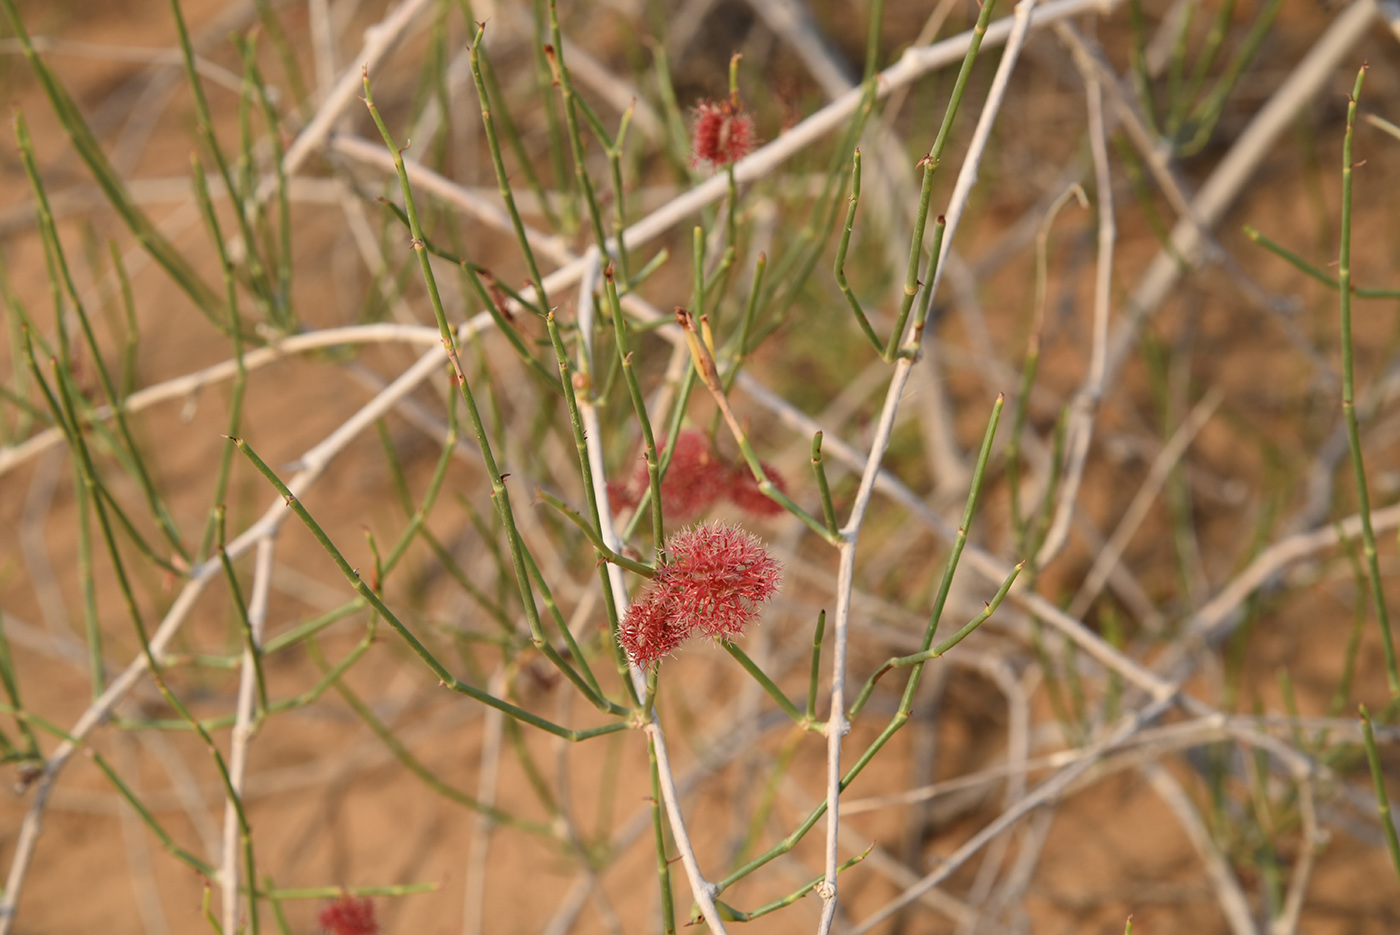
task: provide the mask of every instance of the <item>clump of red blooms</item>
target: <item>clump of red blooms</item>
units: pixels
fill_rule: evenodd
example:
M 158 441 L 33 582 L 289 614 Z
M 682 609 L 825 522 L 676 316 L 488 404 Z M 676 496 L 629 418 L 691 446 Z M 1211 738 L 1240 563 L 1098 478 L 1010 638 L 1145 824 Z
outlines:
M 324 907 L 317 918 L 322 931 L 332 935 L 377 935 L 379 927 L 375 917 L 373 904 L 369 898 L 358 899 L 348 893 L 344 893 L 334 902 Z
M 732 466 L 725 490 L 726 497 L 734 504 L 750 514 L 766 516 L 779 514 L 785 511 L 780 504 L 763 493 L 752 473 L 746 465 L 741 463 Z M 785 482 L 775 468 L 764 462 L 759 462 L 763 472 L 780 492 L 787 494 Z
M 776 515 L 784 511 L 780 505 L 763 494 L 748 467 L 744 463 L 731 464 L 720 457 L 703 431 L 688 428 L 678 435 L 670 464 L 661 486 L 661 502 L 664 515 L 676 523 L 686 523 L 702 515 L 722 498 L 729 500 L 750 514 L 762 516 Z M 608 481 L 609 502 L 615 512 L 625 507 L 635 507 L 649 488 L 649 474 L 645 461 L 639 458 L 630 476 L 624 481 Z M 763 462 L 763 471 L 778 490 L 786 493 L 785 483 L 775 469 Z M 661 446 L 663 457 L 667 445 L 663 439 Z
M 695 107 L 692 134 L 692 164 L 708 163 L 716 167 L 736 162 L 752 151 L 756 143 L 753 117 L 745 112 L 744 106 L 735 93 L 727 99 L 719 102 L 702 100 Z
M 699 633 L 726 640 L 737 638 L 758 616 L 760 606 L 778 590 L 781 568 L 757 537 L 734 525 L 719 522 L 694 526 L 674 534 L 664 546 L 669 562 L 658 567 L 654 579 L 628 611 L 619 629 L 619 640 L 632 665 L 645 667 L 674 651 L 687 639 Z

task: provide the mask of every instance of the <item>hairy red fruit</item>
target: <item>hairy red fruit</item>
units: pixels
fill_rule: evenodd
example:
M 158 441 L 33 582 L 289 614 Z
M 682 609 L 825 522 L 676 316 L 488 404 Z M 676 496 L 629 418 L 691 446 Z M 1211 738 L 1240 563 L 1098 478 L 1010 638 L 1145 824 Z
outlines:
M 331 935 L 377 935 L 379 927 L 375 917 L 373 904 L 369 898 L 358 899 L 347 892 L 334 902 L 323 908 L 318 917 L 320 928 Z
M 675 649 L 686 639 L 698 632 L 728 640 L 738 636 L 759 616 L 759 607 L 777 592 L 782 568 L 756 537 L 737 526 L 715 522 L 682 530 L 667 541 L 665 550 L 671 561 L 659 567 L 650 585 L 624 618 L 618 637 L 633 665 L 647 666 Z
M 619 641 L 633 665 L 644 667 L 675 651 L 691 634 L 674 602 L 674 593 L 669 589 L 652 584 L 630 608 L 619 627 Z
M 687 429 L 678 434 L 670 465 L 661 485 L 663 513 L 669 521 L 684 523 L 696 519 L 711 507 L 725 493 L 728 482 L 728 469 L 714 451 L 706 435 L 697 429 Z M 632 474 L 625 483 L 610 481 L 608 487 L 610 500 L 614 508 L 637 506 L 649 485 L 649 476 L 645 460 L 638 460 Z M 661 447 L 664 454 L 665 440 Z
M 704 433 L 696 429 L 686 429 L 677 436 L 675 453 L 662 484 L 662 508 L 666 519 L 679 523 L 689 522 L 700 517 L 721 498 L 726 498 L 744 511 L 756 516 L 774 516 L 783 512 L 783 507 L 763 494 L 747 466 L 743 463 L 732 464 L 719 456 Z M 645 460 L 639 460 L 626 481 L 612 480 L 608 482 L 609 501 L 615 514 L 624 508 L 637 506 L 650 484 Z M 761 463 L 763 471 L 778 490 L 786 495 L 788 489 L 782 475 L 768 463 Z
M 763 493 L 748 466 L 741 464 L 734 466 L 730 473 L 726 493 L 729 500 L 748 513 L 760 516 L 771 516 L 783 513 L 784 509 L 780 504 Z M 771 465 L 761 462 L 760 464 L 765 474 L 779 492 L 787 493 L 786 485 L 781 475 Z
M 752 151 L 756 142 L 753 117 L 745 112 L 743 104 L 735 97 L 718 102 L 703 100 L 695 106 L 692 133 L 692 164 L 708 163 L 716 167 L 738 161 Z

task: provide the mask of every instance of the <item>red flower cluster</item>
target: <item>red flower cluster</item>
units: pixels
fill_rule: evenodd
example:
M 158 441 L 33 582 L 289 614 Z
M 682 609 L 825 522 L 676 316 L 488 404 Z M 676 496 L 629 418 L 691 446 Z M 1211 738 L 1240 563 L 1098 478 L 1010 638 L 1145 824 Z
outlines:
M 784 510 L 781 506 L 764 495 L 745 464 L 728 464 L 716 453 L 704 433 L 694 428 L 679 433 L 669 468 L 661 486 L 662 509 L 666 517 L 678 523 L 686 523 L 701 516 L 721 498 L 726 498 L 747 512 L 762 516 L 776 515 Z M 638 460 L 632 474 L 625 482 L 609 481 L 608 488 L 610 502 L 614 511 L 636 506 L 649 487 L 649 474 L 644 460 Z M 786 485 L 773 467 L 763 463 L 764 472 L 779 490 L 786 493 Z M 662 440 L 663 454 L 666 442 Z
M 734 525 L 714 523 L 698 525 L 675 534 L 665 545 L 670 561 L 659 567 L 650 585 L 628 612 L 619 629 L 619 639 L 632 665 L 645 666 L 672 652 L 696 632 L 727 640 L 737 637 L 758 615 L 758 608 L 778 590 L 780 566 L 756 537 Z
M 726 100 L 718 102 L 703 100 L 695 106 L 692 139 L 692 164 L 707 162 L 716 167 L 738 161 L 752 151 L 756 142 L 753 117 L 745 112 L 742 102 L 735 95 Z
M 730 471 L 725 493 L 730 501 L 748 513 L 763 516 L 777 515 L 785 511 L 783 507 L 763 493 L 748 466 L 741 463 L 733 466 Z M 763 462 L 759 462 L 763 472 L 780 492 L 787 494 L 785 482 L 775 468 Z
M 318 920 L 321 929 L 331 935 L 377 935 L 379 927 L 375 917 L 373 904 L 369 898 L 358 899 L 346 892 L 337 901 L 326 906 L 319 915 Z
M 677 438 L 669 467 L 661 486 L 661 501 L 664 514 L 678 523 L 685 523 L 705 513 L 724 492 L 725 468 L 703 432 L 693 429 L 682 431 Z M 609 498 L 614 510 L 636 506 L 649 487 L 650 480 L 646 461 L 639 459 L 626 482 L 609 481 Z M 667 444 L 664 439 L 661 444 L 663 455 Z

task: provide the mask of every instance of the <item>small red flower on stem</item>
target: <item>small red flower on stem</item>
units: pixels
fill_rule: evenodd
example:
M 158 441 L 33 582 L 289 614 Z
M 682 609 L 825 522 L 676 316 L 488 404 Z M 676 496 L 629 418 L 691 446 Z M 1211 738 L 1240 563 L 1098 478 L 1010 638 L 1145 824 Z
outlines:
M 344 893 L 334 902 L 324 907 L 318 917 L 319 927 L 330 935 L 377 935 L 379 927 L 375 917 L 373 904 L 368 897 L 359 899 L 348 893 Z
M 716 167 L 736 162 L 752 151 L 756 142 L 753 117 L 745 112 L 743 104 L 733 93 L 729 99 L 718 102 L 703 100 L 695 106 L 692 139 L 693 165 L 706 162 Z
M 726 469 L 703 432 L 690 428 L 679 433 L 667 472 L 661 484 L 662 506 L 665 516 L 678 523 L 685 523 L 702 515 L 725 493 Z M 649 473 L 645 461 L 638 460 L 632 474 L 625 483 L 609 482 L 609 498 L 615 508 L 636 506 L 649 487 Z M 663 439 L 660 446 L 664 455 L 667 443 Z
M 732 467 L 726 488 L 726 495 L 730 501 L 748 513 L 759 516 L 775 516 L 784 512 L 783 506 L 763 493 L 747 464 L 740 463 Z M 779 492 L 787 494 L 785 482 L 775 468 L 761 461 L 760 465 L 764 473 Z
M 696 429 L 687 429 L 678 434 L 669 468 L 661 484 L 663 513 L 669 520 L 684 524 L 701 516 L 722 498 L 727 498 L 746 512 L 758 516 L 773 516 L 784 512 L 782 507 L 762 493 L 749 468 L 743 463 L 731 464 L 717 453 L 705 433 Z M 626 481 L 609 480 L 608 485 L 609 501 L 615 513 L 626 507 L 636 507 L 649 487 L 649 475 L 645 462 L 639 459 Z M 765 463 L 762 468 L 778 490 L 787 493 L 786 485 L 776 469 Z M 664 454 L 667 443 L 663 440 L 660 446 Z
M 678 648 L 683 641 L 698 632 L 728 640 L 738 636 L 758 617 L 759 607 L 777 591 L 781 567 L 756 537 L 737 526 L 717 522 L 698 525 L 675 534 L 665 543 L 670 562 L 659 567 L 650 585 L 628 612 L 619 629 L 619 639 L 632 665 L 646 666 Z

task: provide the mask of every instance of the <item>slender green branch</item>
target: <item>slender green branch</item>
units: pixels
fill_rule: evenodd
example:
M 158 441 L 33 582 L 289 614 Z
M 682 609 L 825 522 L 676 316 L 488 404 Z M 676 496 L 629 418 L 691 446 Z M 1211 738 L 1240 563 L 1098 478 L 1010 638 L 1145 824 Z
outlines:
M 730 404 L 721 384 L 714 359 L 692 315 L 686 309 L 676 308 L 676 320 L 685 330 L 687 342 L 695 369 L 710 391 L 761 491 L 801 521 L 825 540 L 834 545 L 839 542 L 840 536 L 799 506 L 774 484 L 768 476 Z
M 25 711 L 21 700 L 19 685 L 4 623 L 4 614 L 0 611 L 0 683 L 15 712 Z M 22 717 L 17 717 L 18 728 L 25 740 L 25 749 L 12 752 L 7 751 L 7 759 L 36 762 L 42 764 L 44 758 L 36 736 L 27 720 Z
M 590 542 L 603 560 L 648 578 L 655 577 L 656 571 L 654 567 L 629 558 L 614 551 L 605 544 L 597 530 L 592 527 L 577 510 L 555 495 L 542 489 L 538 489 L 537 494 L 546 503 L 568 519 L 587 536 Z
M 53 72 L 38 55 L 13 0 L 0 0 L 13 32 L 75 150 L 92 173 L 108 203 L 154 260 L 165 269 L 207 318 L 222 332 L 227 332 L 228 323 L 220 320 L 217 311 L 221 303 L 214 291 L 203 281 L 193 267 L 159 231 L 152 221 L 135 203 L 75 104 Z
M 571 730 L 535 715 L 458 679 L 448 671 L 436 657 L 402 622 L 360 577 L 294 494 L 244 440 L 235 438 L 235 443 L 248 460 L 274 487 L 335 563 L 352 588 L 382 617 L 390 624 L 447 688 L 501 711 L 513 718 L 567 740 L 576 741 L 628 729 L 631 725 L 625 721 L 618 721 L 592 729 Z
M 1338 275 L 1342 361 L 1342 403 L 1350 450 L 1362 529 L 1363 552 L 1370 575 L 1373 599 L 1380 628 L 1388 683 L 1392 696 L 1400 696 L 1400 677 L 1379 564 L 1376 541 L 1370 513 L 1370 502 L 1355 404 L 1354 359 L 1351 308 L 1351 225 L 1354 164 L 1352 154 L 1354 128 L 1358 104 L 1366 69 L 1364 64 L 1359 71 L 1349 100 L 1343 150 L 1342 181 L 1342 209 Z
M 655 437 L 645 401 L 632 364 L 632 353 L 628 337 L 628 329 L 622 311 L 610 263 L 604 272 L 608 310 L 613 323 L 614 337 L 625 383 L 643 436 L 644 451 L 649 477 L 650 509 L 653 537 L 653 550 L 658 555 L 662 554 L 664 538 L 661 490 L 662 476 Z M 674 436 L 668 446 L 674 451 Z
M 212 738 L 168 685 L 153 651 L 145 624 L 136 602 L 129 576 L 119 550 L 111 520 L 103 503 L 96 498 L 96 472 L 88 446 L 81 432 L 75 431 L 70 438 L 84 482 L 93 498 L 103 540 L 113 567 L 124 606 L 136 632 L 142 652 L 155 685 L 164 699 L 199 735 L 216 766 L 228 800 L 236 815 L 248 880 L 256 880 L 250 827 L 240 794 L 233 783 L 222 754 Z M 74 427 L 78 424 L 74 402 L 67 383 L 58 371 L 61 366 L 57 360 L 52 360 L 62 410 L 61 419 Z M 248 911 L 251 929 L 254 935 L 259 931 L 256 897 L 250 896 Z
M 439 328 L 441 341 L 455 375 L 458 389 L 465 404 L 491 486 L 493 503 L 505 532 L 516 586 L 533 644 L 597 706 L 606 709 L 608 703 L 589 689 L 586 682 L 557 652 L 544 634 L 535 600 L 524 545 L 517 527 L 504 475 L 498 468 L 488 433 L 470 385 L 462 368 L 457 348 L 425 246 L 423 230 L 402 155 L 373 101 L 369 79 L 366 72 L 363 78 L 365 102 L 394 160 L 412 236 L 412 242 Z M 352 581 L 364 593 L 372 593 L 354 573 Z M 415 644 L 415 652 L 421 647 L 406 629 L 397 629 Z M 551 723 L 531 716 L 526 722 L 540 726 Z M 567 732 L 572 740 L 589 732 Z M 425 659 L 432 658 L 424 646 L 420 653 Z M 555 732 L 565 729 L 551 724 Z M 375 609 L 384 607 L 380 601 Z
M 736 336 L 732 340 L 729 355 L 729 365 L 724 376 L 723 385 L 726 395 L 731 391 L 743 362 L 750 350 L 749 342 L 757 312 L 767 265 L 767 254 L 761 252 L 758 256 L 743 317 Z
M 556 0 L 549 0 L 548 6 L 551 44 L 544 48 L 564 105 L 565 123 L 573 160 L 575 180 L 584 197 L 597 246 L 604 256 L 611 256 L 603 220 L 592 181 L 587 172 L 585 151 L 579 120 L 579 110 L 584 110 L 587 118 L 591 118 L 594 131 L 608 149 L 614 145 L 597 119 L 577 95 L 570 72 L 564 60 L 563 39 L 560 27 Z
M 721 902 L 716 902 L 721 918 L 727 921 L 749 922 L 795 903 L 810 893 L 825 880 L 825 874 L 814 878 L 806 884 L 788 895 L 775 900 L 749 911 L 740 911 Z M 838 874 L 862 862 L 873 850 L 875 844 L 871 844 L 862 852 L 850 858 L 838 866 Z
M 201 860 L 192 853 L 174 842 L 168 833 L 144 804 L 131 790 L 106 760 L 99 753 L 91 752 L 91 760 L 104 774 L 142 821 L 161 842 L 164 848 L 174 857 L 187 865 L 206 878 L 217 877 L 217 868 Z
M 942 587 L 935 603 L 920 651 L 927 651 L 931 645 L 934 632 L 946 598 L 946 591 L 962 550 L 967 528 L 975 511 L 997 423 L 1005 399 L 999 396 L 989 421 L 967 499 L 962 527 L 949 557 Z M 847 788 L 894 735 L 908 722 L 925 660 L 910 663 L 911 671 L 899 708 L 888 724 L 845 773 L 840 782 L 840 790 Z M 734 870 L 717 883 L 717 892 L 721 892 L 758 868 L 793 849 L 826 813 L 828 799 L 824 798 L 794 830 L 767 851 Z M 962 639 L 961 631 L 953 639 Z
M 236 573 L 225 549 L 225 507 L 221 504 L 216 508 L 217 542 L 219 560 L 228 582 L 245 648 L 254 670 L 257 694 L 257 709 L 254 716 L 255 723 L 263 717 L 269 707 L 268 690 L 262 662 L 262 649 L 254 638 L 252 624 Z
M 811 463 L 818 486 L 822 507 L 824 521 L 828 530 L 835 534 L 839 534 L 838 522 L 821 452 L 823 434 L 820 430 L 814 433 L 811 449 Z
M 658 881 L 660 888 L 662 932 L 666 935 L 676 935 L 675 911 L 667 846 L 667 824 L 663 812 L 663 799 L 660 785 L 659 766 L 656 754 L 654 739 L 648 734 L 648 752 L 651 787 L 651 813 Z
M 1245 224 L 1243 231 L 1251 240 L 1278 256 L 1300 271 L 1334 291 L 1339 290 L 1339 283 L 1337 279 L 1329 275 L 1322 269 L 1304 259 L 1266 236 L 1251 226 Z M 1357 298 L 1374 299 L 1400 299 L 1400 289 L 1368 288 L 1352 286 L 1351 294 Z
M 76 315 L 105 395 L 113 411 L 119 435 L 134 477 L 143 493 L 147 506 L 172 549 L 187 563 L 190 559 L 190 553 L 174 520 L 157 490 L 133 436 L 122 402 L 123 398 L 111 376 L 79 292 L 73 280 L 36 163 L 31 139 L 23 115 L 17 112 L 15 116 L 15 130 L 22 161 L 35 194 L 40 230 L 55 268 L 49 271 L 56 293 L 60 283 Z M 67 347 L 61 302 L 56 302 L 56 311 L 59 317 L 60 351 L 65 363 L 65 371 L 71 372 L 71 362 L 66 359 Z M 76 432 L 81 423 L 75 418 L 72 424 Z
M 848 283 L 845 271 L 845 263 L 852 233 L 859 200 L 861 183 L 861 154 L 858 146 L 854 151 L 850 200 L 846 217 L 833 266 L 833 273 L 837 283 L 863 333 L 878 353 L 883 353 L 884 348 Z
M 1365 705 L 1360 705 L 1359 712 L 1362 724 L 1365 750 L 1376 793 L 1379 817 L 1393 866 L 1398 877 L 1400 877 L 1400 838 L 1398 840 L 1389 797 L 1386 787 L 1384 774 L 1377 749 L 1371 717 Z
M 232 388 L 226 435 L 235 436 L 241 431 L 242 407 L 246 392 L 247 372 L 244 360 L 244 346 L 234 265 L 227 249 L 208 188 L 203 166 L 196 155 L 192 154 L 191 161 L 196 199 L 219 255 L 223 274 L 228 318 L 231 324 L 231 335 L 236 372 Z M 226 442 L 221 451 L 212 500 L 215 506 L 210 512 L 197 554 L 201 559 L 209 554 L 218 518 L 216 511 L 225 501 L 230 480 L 234 448 L 232 444 Z
M 952 636 L 930 649 L 902 657 L 892 657 L 873 673 L 858 695 L 850 710 L 849 719 L 854 720 L 868 700 L 879 679 L 891 669 L 907 667 L 924 663 L 943 656 L 985 622 L 1000 605 L 1026 563 L 1024 559 L 1012 569 L 990 602 L 986 604 L 985 608 Z
M 973 30 L 971 40 L 953 87 L 943 120 L 933 145 L 919 163 L 923 170 L 918 209 L 911 241 L 901 304 L 895 323 L 884 352 L 885 359 L 891 362 L 895 360 L 914 301 L 923 284 L 919 277 L 919 270 L 922 264 L 923 240 L 930 204 L 933 180 L 952 129 L 953 122 L 965 92 L 967 83 L 989 23 L 995 0 L 985 0 Z M 934 265 L 938 262 L 939 246 L 936 241 L 932 255 Z M 932 279 L 933 269 L 927 275 Z
M 518 244 L 534 285 L 537 308 L 548 310 L 549 306 L 542 276 L 526 234 L 524 225 L 515 204 L 512 188 L 505 167 L 492 115 L 491 99 L 482 73 L 481 60 L 481 47 L 485 34 L 485 23 L 478 23 L 470 48 L 470 63 L 479 98 L 484 130 L 498 184 L 499 191 L 511 220 Z
M 423 764 L 374 713 L 344 682 L 339 676 L 333 676 L 333 686 L 346 703 L 404 767 L 410 771 L 432 790 L 443 797 L 491 819 L 493 823 L 525 832 L 557 839 L 557 831 L 551 824 L 524 819 L 482 802 L 446 783 Z M 329 674 L 314 640 L 307 644 L 311 651 L 312 657 L 323 672 Z
M 822 609 L 819 613 L 818 619 L 814 630 L 809 678 L 809 684 L 806 709 L 806 721 L 813 721 L 816 716 L 816 701 L 820 677 L 821 654 L 826 622 L 826 610 Z
M 763 689 L 794 722 L 801 724 L 805 720 L 803 715 L 781 689 L 772 680 L 742 649 L 732 642 L 721 640 L 721 645 L 759 684 Z
M 290 331 L 292 323 L 278 297 L 258 248 L 258 240 L 253 229 L 248 207 L 254 193 L 238 185 L 214 130 L 215 124 L 196 65 L 194 52 L 179 0 L 169 0 L 184 63 L 187 83 L 191 89 L 195 110 L 197 130 L 215 161 L 215 166 L 228 194 L 243 242 L 244 260 L 254 295 L 272 323 L 282 331 Z
M 572 376 L 572 363 L 566 351 L 554 312 L 546 315 L 546 325 L 555 354 L 579 466 L 580 476 L 590 519 L 582 523 L 585 532 L 595 544 L 602 543 L 601 534 L 594 535 L 601 529 L 601 516 L 597 493 L 594 487 L 592 463 L 577 397 L 578 390 L 587 391 L 589 378 L 584 371 Z M 620 672 L 627 672 L 626 656 L 615 637 L 619 623 L 618 609 L 607 569 L 601 563 L 597 569 L 599 588 L 603 597 L 607 619 L 613 658 Z M 624 677 L 623 682 L 633 701 L 637 701 L 632 681 Z M 581 358 L 587 359 L 581 350 Z

